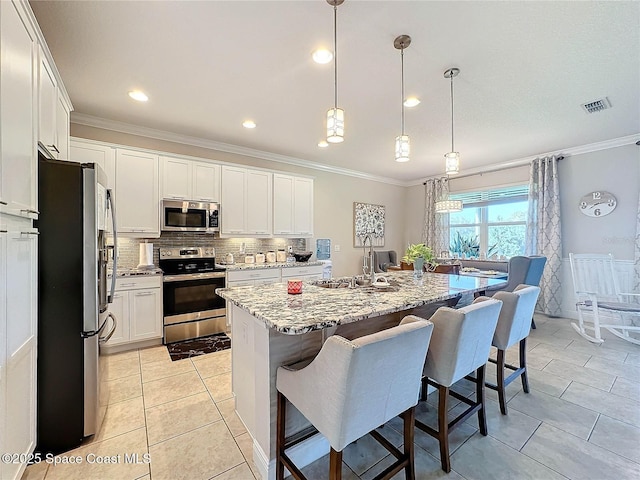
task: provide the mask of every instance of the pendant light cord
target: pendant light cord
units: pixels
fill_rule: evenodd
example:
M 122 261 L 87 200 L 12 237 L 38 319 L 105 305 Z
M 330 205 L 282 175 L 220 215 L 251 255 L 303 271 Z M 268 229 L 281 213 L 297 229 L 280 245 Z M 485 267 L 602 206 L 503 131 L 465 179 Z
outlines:
M 337 80 L 338 76 L 337 72 L 338 70 L 337 55 L 337 5 L 334 5 L 334 108 L 336 109 L 338 108 L 338 104 L 337 100 L 338 96 L 337 89 Z
M 450 87 L 451 93 L 451 143 L 452 147 L 451 148 L 451 152 L 454 152 L 454 99 L 453 80 L 454 76 L 452 72 L 450 79 L 451 81 Z
M 405 133 L 404 127 L 405 123 L 404 108 L 404 96 L 405 98 L 404 91 L 404 46 L 401 50 L 401 107 L 401 133 L 403 137 Z

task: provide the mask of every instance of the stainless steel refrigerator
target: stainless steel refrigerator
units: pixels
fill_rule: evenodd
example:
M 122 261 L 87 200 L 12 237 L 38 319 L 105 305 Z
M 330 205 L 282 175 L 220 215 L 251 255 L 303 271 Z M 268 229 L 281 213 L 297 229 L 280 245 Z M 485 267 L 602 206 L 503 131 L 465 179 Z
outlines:
M 39 155 L 39 218 L 37 222 L 39 233 L 39 283 L 37 385 L 38 412 L 37 421 L 37 452 L 60 453 L 79 446 L 85 437 L 97 433 L 105 411 L 100 408 L 100 344 L 106 342 L 115 329 L 115 318 L 108 312 L 115 286 L 115 275 L 108 279 L 107 270 L 109 249 L 113 248 L 116 260 L 117 239 L 113 195 L 106 187 L 106 175 L 98 165 L 52 160 Z M 112 223 L 113 246 L 106 246 L 108 210 Z

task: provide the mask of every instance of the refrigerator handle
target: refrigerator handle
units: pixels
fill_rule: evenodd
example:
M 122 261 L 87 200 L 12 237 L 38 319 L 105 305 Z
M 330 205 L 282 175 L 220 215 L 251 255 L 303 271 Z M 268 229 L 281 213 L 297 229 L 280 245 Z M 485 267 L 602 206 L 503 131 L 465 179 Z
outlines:
M 111 211 L 112 224 L 113 244 L 113 273 L 111 279 L 111 284 L 110 293 L 107 298 L 107 302 L 108 304 L 112 303 L 114 297 L 117 273 L 118 248 L 117 243 L 117 236 L 116 219 L 115 204 L 112 189 L 106 189 L 106 191 L 109 207 Z
M 117 327 L 117 320 L 115 316 L 110 312 L 107 317 L 112 319 L 112 327 L 109 333 L 104 337 L 99 337 L 98 340 L 100 344 L 104 344 L 104 343 L 108 342 L 115 332 L 115 331 Z M 105 321 L 105 326 L 106 324 L 106 319 Z

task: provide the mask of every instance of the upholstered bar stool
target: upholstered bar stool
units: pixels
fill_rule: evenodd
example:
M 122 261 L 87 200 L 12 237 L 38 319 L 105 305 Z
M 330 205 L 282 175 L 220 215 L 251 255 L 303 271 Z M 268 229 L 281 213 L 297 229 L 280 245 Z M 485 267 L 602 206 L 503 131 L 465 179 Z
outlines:
M 287 455 L 286 450 L 300 441 L 299 438 L 285 438 L 286 412 L 286 399 L 290 401 L 330 443 L 330 470 L 328 478 L 337 480 L 341 478 L 343 449 L 352 442 L 369 433 L 396 457 L 397 461 L 375 478 L 390 478 L 405 468 L 407 479 L 415 478 L 413 437 L 415 413 L 424 363 L 433 328 L 432 322 L 413 316 L 407 316 L 395 327 L 350 341 L 337 335 L 329 337 L 314 360 L 301 370 L 291 370 L 286 367 L 278 368 L 276 385 L 278 390 L 277 417 L 276 479 L 283 480 L 285 466 L 297 480 L 305 480 L 304 476 Z M 404 452 L 400 451 L 374 430 L 399 414 L 404 418 Z
M 456 310 L 442 306 L 430 319 L 435 325 L 425 364 L 422 390 L 426 392 L 427 384 L 437 387 L 439 396 L 438 409 L 438 431 L 416 419 L 416 426 L 437 439 L 439 443 L 442 469 L 446 472 L 451 471 L 448 437 L 449 433 L 473 414 L 477 412 L 481 435 L 488 435 L 485 408 L 485 365 L 489 356 L 491 344 L 502 304 L 500 300 L 478 297 L 471 305 Z M 465 377 L 476 383 L 476 397 L 474 401 L 449 389 L 453 384 Z M 448 422 L 448 399 L 449 395 L 469 405 L 468 409 L 452 421 Z M 475 379 L 468 376 L 475 371 Z
M 526 362 L 526 340 L 530 332 L 532 318 L 540 290 L 538 286 L 518 285 L 513 292 L 505 292 L 501 291 L 494 294 L 493 298 L 503 302 L 492 344 L 497 348 L 497 360 L 489 359 L 490 362 L 497 364 L 497 386 L 486 381 L 486 386 L 498 392 L 499 401 L 501 413 L 507 415 L 505 392 L 506 387 L 520 375 L 524 392 L 529 394 L 529 389 Z M 505 363 L 506 350 L 519 341 L 519 368 Z M 505 379 L 505 367 L 513 371 L 510 376 Z

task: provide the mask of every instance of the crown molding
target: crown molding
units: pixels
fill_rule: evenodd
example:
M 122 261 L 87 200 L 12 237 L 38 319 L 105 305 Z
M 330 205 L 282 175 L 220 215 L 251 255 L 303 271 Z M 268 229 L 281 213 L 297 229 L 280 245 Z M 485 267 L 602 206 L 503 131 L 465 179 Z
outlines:
M 145 127 L 74 112 L 71 112 L 71 123 L 109 130 L 127 134 L 146 137 L 181 144 L 198 147 L 255 158 L 342 175 L 399 186 L 407 186 L 407 182 L 349 169 L 317 163 L 298 158 L 226 143 Z
M 461 170 L 459 174 L 453 176 L 449 176 L 449 179 L 460 178 L 485 173 L 513 168 L 529 164 L 537 158 L 555 155 L 567 157 L 589 153 L 623 146 L 633 144 L 640 140 L 640 133 L 622 137 L 569 148 L 530 156 L 508 161 L 465 170 Z M 426 179 L 437 178 L 444 176 L 442 173 L 441 175 L 431 176 L 424 179 L 407 182 L 405 186 L 411 186 L 422 185 Z

